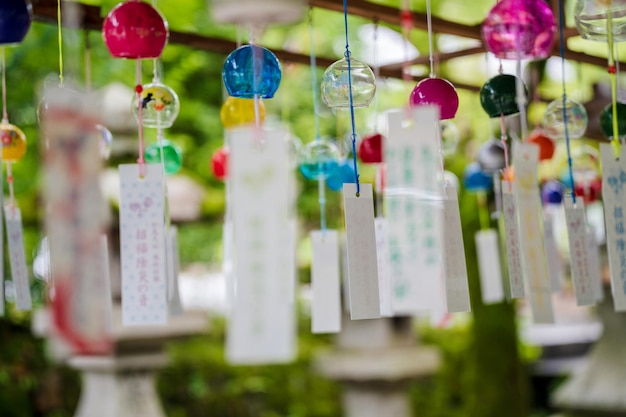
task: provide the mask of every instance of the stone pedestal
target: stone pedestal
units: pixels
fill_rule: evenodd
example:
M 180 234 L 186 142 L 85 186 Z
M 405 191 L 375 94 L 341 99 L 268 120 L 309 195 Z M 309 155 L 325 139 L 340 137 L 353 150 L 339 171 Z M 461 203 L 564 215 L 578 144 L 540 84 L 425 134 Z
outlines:
M 57 356 L 57 360 L 64 360 L 72 367 L 79 371 L 82 377 L 82 389 L 75 417 L 166 417 L 156 392 L 154 374 L 167 363 L 165 348 L 168 343 L 202 333 L 207 331 L 208 321 L 206 313 L 189 311 L 177 316 L 170 317 L 168 324 L 163 326 L 140 326 L 124 327 L 121 323 L 121 311 L 118 305 L 114 310 L 112 319 L 113 327 L 112 334 L 114 345 L 112 352 L 106 356 L 68 356 L 64 354 Z M 38 314 L 37 326 L 34 330 L 38 335 L 50 338 L 53 345 L 58 343 L 44 314 Z M 67 351 L 60 348 L 61 353 Z
M 69 362 L 70 366 L 80 371 L 82 375 L 83 385 L 82 391 L 75 417 L 165 417 L 154 386 L 154 372 L 166 364 L 166 358 L 164 354 L 149 354 L 147 355 L 131 355 L 120 357 L 73 357 Z
M 604 302 L 598 306 L 598 313 L 603 324 L 604 330 L 602 335 L 588 356 L 586 363 L 565 382 L 553 395 L 552 402 L 557 409 L 565 411 L 562 417 L 622 417 L 626 415 L 626 313 L 616 313 L 613 308 L 611 295 L 607 294 Z
M 413 330 L 411 318 L 400 318 L 352 321 L 344 317 L 342 332 L 338 336 L 336 349 L 318 355 L 315 365 L 318 372 L 331 379 L 339 381 L 343 384 L 344 417 L 412 417 L 411 409 L 407 391 L 409 382 L 419 378 L 433 375 L 439 366 L 440 360 L 437 350 L 417 345 Z

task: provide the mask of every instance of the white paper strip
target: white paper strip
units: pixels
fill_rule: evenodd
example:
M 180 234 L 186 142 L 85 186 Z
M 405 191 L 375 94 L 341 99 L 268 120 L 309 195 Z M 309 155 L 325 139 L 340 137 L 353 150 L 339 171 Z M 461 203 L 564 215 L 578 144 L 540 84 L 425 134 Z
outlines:
M 392 302 L 392 298 L 391 279 L 389 269 L 389 251 L 387 239 L 386 220 L 384 217 L 375 217 L 375 228 L 377 251 L 377 258 L 379 282 L 380 304 L 381 317 L 393 317 Z
M 567 223 L 569 247 L 571 262 L 571 272 L 573 284 L 577 305 L 581 306 L 594 304 L 595 298 L 595 294 L 588 268 L 589 268 L 587 252 L 588 248 L 587 237 L 587 228 L 584 205 L 582 199 L 578 198 L 575 206 L 573 203 L 572 197 L 569 195 L 564 197 L 565 213 Z
M 288 258 L 286 266 L 287 272 L 289 273 L 286 284 L 286 288 L 290 302 L 295 302 L 298 290 L 296 250 L 298 244 L 297 221 L 295 218 L 290 217 L 288 230 L 289 236 L 289 244 L 285 249 Z
M 350 311 L 352 320 L 380 318 L 380 299 L 378 281 L 378 274 L 372 188 L 371 184 L 361 184 L 360 197 L 356 197 L 356 184 L 345 184 L 343 189 L 348 263 L 348 274 L 350 305 Z
M 175 271 L 174 258 L 174 249 L 172 243 L 171 227 L 165 229 L 165 257 L 166 277 L 167 287 L 166 291 L 168 304 L 171 300 L 173 295 L 175 278 L 177 271 Z
M 166 246 L 167 255 L 168 277 L 168 309 L 170 317 L 182 314 L 184 311 L 181 303 L 179 291 L 179 276 L 180 266 L 178 242 L 178 232 L 177 227 L 171 225 L 167 233 Z
M 343 309 L 346 314 L 350 314 L 350 302 L 349 279 L 348 254 L 346 234 L 342 233 L 340 236 L 341 242 L 341 269 L 342 291 L 342 301 Z
M 593 289 L 595 302 L 600 302 L 604 300 L 604 292 L 602 278 L 602 273 L 600 261 L 600 255 L 599 248 L 597 243 L 595 230 L 592 226 L 588 225 L 587 232 L 587 253 L 588 267 Z
M 446 300 L 448 312 L 466 312 L 471 310 L 466 263 L 457 191 L 453 184 L 447 184 L 445 188 L 446 194 L 446 199 L 444 203 L 444 256 L 445 278 Z
M 122 320 L 124 325 L 158 325 L 167 323 L 167 281 L 164 222 L 164 192 L 162 167 L 158 164 L 147 164 L 146 175 L 143 179 L 139 178 L 139 166 L 135 164 L 119 165 L 120 185 L 120 225 L 122 284 Z
M 548 268 L 551 291 L 554 292 L 558 292 L 562 289 L 563 275 L 563 270 L 562 261 L 558 249 L 554 234 L 554 227 L 552 215 L 549 213 L 544 213 L 543 221 L 544 239 L 544 244 Z
M 232 221 L 228 219 L 226 219 L 222 229 L 222 246 L 223 250 L 222 267 L 222 271 L 225 281 L 227 306 L 230 310 L 234 304 L 236 289 L 236 278 L 234 272 L 234 239 L 233 235 L 234 233 Z
M 406 121 L 406 109 L 388 112 L 389 135 L 384 144 L 386 167 L 386 185 L 384 198 L 387 218 L 390 274 L 392 281 L 392 307 L 395 314 L 414 314 L 440 308 L 444 298 L 441 282 L 443 271 L 442 253 L 443 249 L 443 199 L 440 181 L 443 176 L 439 154 L 439 133 L 438 108 L 431 106 L 422 106 L 412 111 L 412 120 Z
M 19 208 L 6 206 L 4 210 L 6 225 L 7 238 L 9 250 L 9 256 L 12 278 L 16 295 L 16 308 L 19 310 L 28 310 L 32 309 L 32 305 L 28 272 L 25 260 L 22 223 L 21 213 Z
M 538 146 L 514 142 L 514 153 L 515 179 L 513 188 L 518 212 L 518 221 L 523 227 L 520 231 L 520 248 L 522 264 L 522 269 L 533 316 L 534 323 L 554 323 L 554 316 L 552 306 L 550 285 L 541 226 L 541 204 L 539 194 L 537 173 L 538 163 Z
M 479 231 L 475 236 L 481 285 L 481 292 L 483 303 L 488 304 L 500 302 L 504 300 L 504 291 L 503 287 L 497 233 L 492 229 Z
M 610 270 L 614 307 L 616 311 L 626 311 L 626 224 L 625 220 L 626 212 L 626 193 L 624 189 L 626 182 L 626 170 L 623 165 L 626 160 L 626 150 L 622 147 L 620 159 L 616 160 L 612 146 L 608 144 L 601 144 L 600 149 L 602 164 L 602 176 L 603 180 L 602 189 L 606 229 L 606 241 Z
M 287 250 L 291 241 L 289 234 L 289 215 L 287 148 L 287 132 L 281 129 L 272 130 L 268 129 L 242 128 L 230 130 L 227 135 L 230 146 L 230 174 L 232 219 L 234 227 L 235 272 L 237 285 L 234 305 L 229 318 L 226 351 L 230 363 L 241 364 L 279 363 L 292 360 L 295 353 L 295 325 L 294 304 L 290 301 L 289 280 L 293 273 L 289 271 L 290 256 Z
M 113 322 L 113 296 L 111 290 L 110 265 L 108 243 L 108 239 L 107 235 L 101 235 L 101 249 L 103 270 L 102 273 L 103 277 L 102 284 L 103 288 L 102 297 L 104 298 L 105 324 L 105 328 L 107 329 L 107 333 L 111 333 Z
M 340 266 L 338 233 L 334 230 L 318 231 L 311 231 L 312 257 L 311 272 L 312 294 L 312 333 L 338 333 L 341 329 L 341 314 L 342 316 L 340 297 Z
M 518 218 L 518 213 L 514 195 L 513 196 L 511 185 L 508 181 L 502 181 L 502 197 L 505 231 L 505 239 L 509 280 L 510 284 L 511 298 L 518 298 L 525 296 L 524 282 L 521 255 L 520 232 Z

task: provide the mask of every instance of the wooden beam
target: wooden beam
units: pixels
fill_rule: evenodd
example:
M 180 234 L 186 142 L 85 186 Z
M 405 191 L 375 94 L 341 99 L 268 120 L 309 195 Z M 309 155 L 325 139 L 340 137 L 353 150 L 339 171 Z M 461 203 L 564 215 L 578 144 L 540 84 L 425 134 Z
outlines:
M 77 2 L 63 0 L 63 8 L 64 14 L 62 22 L 65 26 L 70 26 L 88 30 L 101 31 L 103 19 L 100 7 L 87 5 Z M 226 39 L 176 31 L 170 31 L 169 43 L 184 45 L 194 49 L 226 55 L 236 48 L 236 42 Z M 349 12 L 355 15 L 392 24 L 400 24 L 399 10 L 391 7 L 371 3 L 361 0 L 349 0 Z M 480 27 L 464 25 L 433 17 L 433 24 L 435 31 L 475 39 L 480 39 Z M 52 24 L 57 24 L 57 0 L 33 0 L 33 6 L 34 16 L 36 21 Z M 606 67 L 606 59 L 589 55 L 583 53 L 566 50 L 565 58 L 597 66 Z M 308 65 L 310 61 L 310 56 L 283 50 L 273 50 L 277 57 L 283 61 Z M 438 54 L 437 59 L 443 62 L 449 59 L 484 52 L 484 47 L 480 46 L 455 52 Z M 342 11 L 343 7 L 341 2 L 336 0 L 309 0 L 312 6 L 324 8 L 331 10 Z M 381 67 L 380 76 L 402 79 L 402 64 Z M 426 30 L 426 15 L 419 13 L 414 13 L 414 23 L 416 28 Z M 317 66 L 324 68 L 335 62 L 339 58 L 317 57 Z M 461 83 L 454 83 L 456 87 L 477 92 L 480 87 Z M 428 57 L 419 57 L 412 64 L 428 64 Z M 558 44 L 553 51 L 553 55 L 559 55 Z M 413 81 L 419 81 L 425 77 L 413 77 Z M 620 64 L 626 67 L 626 61 Z
M 86 5 L 76 2 L 71 2 L 63 0 L 62 5 L 63 15 L 62 22 L 65 27 L 69 27 L 93 30 L 101 30 L 103 19 L 101 16 L 101 7 Z M 57 25 L 57 1 L 53 0 L 32 0 L 34 19 L 35 21 Z
M 400 26 L 400 9 L 381 5 L 361 0 L 350 0 L 348 4 L 348 12 L 353 15 Z M 448 21 L 432 15 L 433 32 L 438 33 L 449 34 L 482 41 L 481 25 L 466 25 Z M 569 50 L 566 45 L 565 58 L 592 65 L 603 67 L 607 66 L 606 59 L 582 53 Z M 310 6 L 339 12 L 343 12 L 343 5 L 341 1 L 335 0 L 309 0 Z M 426 15 L 418 12 L 413 12 L 413 24 L 416 29 L 427 30 Z M 566 38 L 578 35 L 576 28 L 565 28 L 564 33 Z M 552 52 L 552 56 L 560 56 L 559 43 L 557 37 Z M 558 0 L 553 0 L 552 7 L 558 7 Z M 626 61 L 621 61 L 620 65 L 626 66 Z M 558 9 L 555 15 L 558 24 Z M 446 59 L 440 58 L 441 62 Z
M 443 53 L 435 53 L 434 58 L 435 62 L 444 62 L 455 58 L 467 56 L 487 52 L 483 45 L 471 48 L 469 48 L 453 52 Z M 429 65 L 429 56 L 421 56 L 414 59 L 409 62 L 409 65 Z M 381 69 L 400 69 L 406 64 L 402 63 L 396 63 L 388 65 L 382 66 Z
M 396 8 L 360 0 L 350 0 L 348 3 L 348 13 L 352 15 L 399 26 L 401 25 L 400 10 Z M 473 26 L 455 23 L 432 15 L 432 24 L 434 33 L 444 33 L 468 38 L 481 40 L 481 26 L 477 25 Z M 343 12 L 343 5 L 341 1 L 337 0 L 309 0 L 309 5 L 313 7 L 340 12 Z M 413 11 L 413 27 L 420 30 L 427 30 L 427 14 Z

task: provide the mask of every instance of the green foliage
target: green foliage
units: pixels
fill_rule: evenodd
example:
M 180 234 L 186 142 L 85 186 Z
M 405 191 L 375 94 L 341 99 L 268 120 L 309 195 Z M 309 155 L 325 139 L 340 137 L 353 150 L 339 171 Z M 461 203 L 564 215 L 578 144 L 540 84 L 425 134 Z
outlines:
M 77 375 L 66 367 L 54 366 L 46 359 L 44 342 L 33 338 L 29 326 L 29 321 L 25 315 L 9 310 L 9 319 L 0 319 L 0 339 L 4 341 L 0 347 L 0 415 L 4 417 L 44 416 L 51 417 L 71 417 L 78 399 L 78 380 Z
M 221 244 L 222 228 L 221 224 L 213 223 L 193 223 L 191 224 L 182 224 L 178 226 L 180 259 L 182 264 L 186 265 L 197 262 L 201 262 L 212 265 L 218 264 L 221 259 Z
M 158 386 L 169 417 L 217 416 L 222 417 L 333 417 L 341 415 L 339 386 L 312 373 L 314 352 L 329 345 L 329 339 L 311 335 L 306 322 L 301 316 L 298 359 L 292 365 L 232 368 L 224 360 L 224 322 L 216 319 L 206 335 L 170 346 L 171 362 L 159 375 Z M 474 301 L 474 321 L 452 329 L 422 329 L 423 341 L 438 346 L 444 358 L 440 372 L 431 379 L 411 385 L 411 395 L 416 417 L 519 417 L 527 415 L 526 380 L 518 353 L 514 308 L 508 304 L 484 306 Z M 212 152 L 223 144 L 223 130 L 218 117 L 222 99 L 221 68 L 224 57 L 171 44 L 163 55 L 164 81 L 176 90 L 181 98 L 181 113 L 174 127 L 166 134 L 183 148 L 183 173 L 191 175 L 207 190 L 200 222 L 179 226 L 182 264 L 202 262 L 216 265 L 221 257 L 221 217 L 225 206 L 223 185 L 211 177 L 209 163 Z M 28 315 L 11 313 L 9 320 L 0 320 L 0 365 L 0 417 L 46 416 L 70 417 L 78 396 L 78 380 L 73 372 L 49 363 L 43 343 L 30 336 Z M 31 263 L 33 251 L 40 237 L 39 224 L 42 209 L 39 199 L 39 134 L 35 117 L 41 80 L 57 68 L 56 27 L 35 23 L 23 46 L 7 52 L 9 113 L 12 121 L 25 131 L 30 145 L 27 156 L 14 167 L 16 193 L 25 221 L 26 262 Z M 280 115 L 305 144 L 314 139 L 313 109 L 309 67 L 284 63 L 284 80 L 275 99 L 266 103 L 268 114 Z M 180 0 L 159 3 L 172 29 L 236 39 L 236 30 L 211 24 L 204 0 Z M 115 80 L 134 86 L 134 62 L 111 59 L 99 36 L 91 34 L 94 89 L 100 88 Z M 490 136 L 490 122 L 481 112 L 476 94 L 460 90 L 461 113 L 468 118 L 455 120 L 464 135 L 460 153 L 469 152 Z M 314 10 L 317 55 L 339 59 L 343 54 L 343 17 L 337 12 Z M 478 229 L 475 198 L 464 192 L 460 197 L 466 253 L 473 300 L 481 299 L 473 235 Z M 263 43 L 274 48 L 289 46 L 305 53 L 309 51 L 306 22 L 287 27 L 271 27 L 265 32 Z M 304 232 L 319 226 L 317 183 L 299 179 L 298 212 Z M 477 23 L 493 2 L 462 2 L 447 0 L 434 3 L 435 14 L 453 13 L 465 21 Z M 350 123 L 344 111 L 335 114 L 322 105 L 320 117 L 321 135 L 336 138 L 341 145 Z M 68 75 L 82 78 L 82 35 L 67 28 L 65 58 Z M 380 109 L 404 105 L 411 86 L 388 80 L 381 88 Z M 343 223 L 340 194 L 328 192 L 328 227 L 341 228 Z M 357 112 L 357 133 L 361 136 L 376 128 L 374 109 Z M 357 39 L 359 23 L 370 23 L 364 19 L 350 18 L 353 55 L 357 57 L 367 46 Z M 460 155 L 446 162 L 447 168 L 460 176 L 470 155 Z M 427 51 L 426 34 L 414 32 L 410 37 L 424 56 Z M 136 153 L 116 155 L 109 165 L 135 161 Z M 119 0 L 89 0 L 90 4 L 102 5 L 105 12 Z M 415 10 L 425 11 L 425 0 L 414 0 Z M 307 265 L 300 269 L 301 281 L 308 281 Z M 151 64 L 144 64 L 144 81 L 148 81 Z M 371 178 L 372 172 L 363 166 L 362 179 Z M 439 70 L 444 77 L 452 64 L 443 64 Z M 474 71 L 464 67 L 461 72 L 475 78 Z M 39 282 L 37 294 L 44 293 Z
M 172 345 L 170 351 L 171 363 L 159 374 L 158 387 L 169 417 L 198 417 L 213 416 L 244 417 L 332 417 L 340 415 L 339 406 L 339 387 L 334 383 L 324 379 L 312 372 L 312 362 L 316 351 L 328 345 L 327 339 L 312 336 L 308 329 L 301 329 L 298 356 L 293 363 L 286 365 L 262 366 L 229 366 L 224 359 L 225 328 L 223 320 L 213 320 L 210 331 L 205 335 L 183 343 Z M 308 321 L 301 320 L 301 326 L 308 326 Z
M 420 326 L 420 333 L 423 343 L 436 346 L 440 352 L 442 360 L 441 367 L 436 375 L 432 378 L 412 384 L 410 391 L 415 416 L 440 417 L 465 417 L 469 415 L 468 398 L 471 394 L 470 355 L 471 328 L 468 323 L 445 329 L 438 329 L 428 326 Z

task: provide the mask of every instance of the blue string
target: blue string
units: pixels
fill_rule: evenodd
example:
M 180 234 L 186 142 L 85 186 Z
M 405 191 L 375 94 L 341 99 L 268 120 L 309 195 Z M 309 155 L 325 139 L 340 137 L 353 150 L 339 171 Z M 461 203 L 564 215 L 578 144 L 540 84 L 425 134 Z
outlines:
M 564 131 L 567 153 L 567 159 L 569 172 L 572 200 L 575 205 L 576 201 L 573 170 L 573 163 L 571 155 L 570 141 L 567 120 L 567 111 L 566 107 L 567 99 L 565 73 L 565 64 L 564 27 L 564 23 L 563 0 L 559 0 L 559 26 L 560 48 L 560 53 L 562 64 L 561 73 L 562 71 L 562 91 L 563 93 L 562 98 Z
M 347 4 L 347 0 L 343 0 L 345 33 L 346 43 L 345 49 L 346 48 L 345 56 L 348 66 L 349 99 L 350 105 L 351 126 L 352 134 L 351 132 L 353 159 L 353 163 L 355 175 L 356 191 L 356 196 L 360 197 L 360 185 L 357 162 L 356 140 L 355 125 L 355 120 L 353 98 L 351 68 L 351 56 L 349 48 L 348 21 Z
M 315 49 L 312 9 L 309 12 L 309 26 L 310 48 L 310 62 L 313 97 L 314 116 L 315 136 L 315 141 L 321 142 L 319 115 L 319 104 L 317 80 L 317 69 Z M 320 219 L 321 229 L 324 235 L 326 228 L 326 209 L 325 186 L 325 175 L 321 174 L 318 177 L 318 200 L 320 207 Z M 322 169 L 322 162 L 318 161 L 318 168 L 321 173 Z

